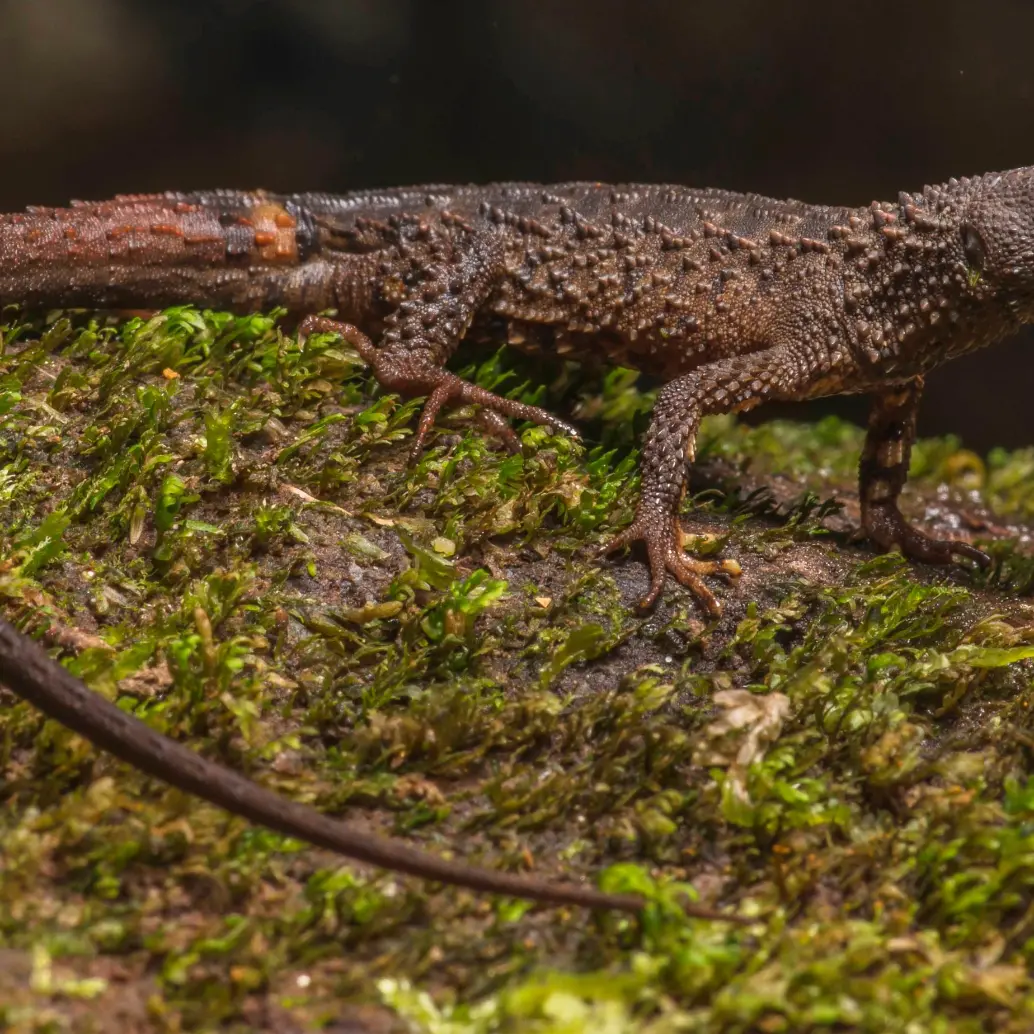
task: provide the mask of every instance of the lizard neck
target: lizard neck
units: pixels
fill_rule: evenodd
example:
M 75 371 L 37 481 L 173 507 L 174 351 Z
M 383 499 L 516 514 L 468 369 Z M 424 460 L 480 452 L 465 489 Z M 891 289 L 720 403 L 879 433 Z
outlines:
M 874 203 L 868 208 L 855 210 L 844 225 L 831 228 L 843 258 L 844 309 L 848 334 L 862 371 L 872 370 L 882 378 L 900 375 L 905 378 L 922 373 L 954 357 L 987 346 L 1015 332 L 1028 318 L 1021 303 L 999 288 L 967 260 L 957 213 L 932 207 L 923 195 L 901 194 L 898 203 Z

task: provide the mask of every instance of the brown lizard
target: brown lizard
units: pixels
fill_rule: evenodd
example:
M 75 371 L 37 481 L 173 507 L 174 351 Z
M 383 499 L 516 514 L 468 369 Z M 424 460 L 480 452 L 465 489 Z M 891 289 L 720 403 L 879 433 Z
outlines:
M 642 490 L 634 521 L 604 549 L 645 543 L 652 585 L 640 605 L 651 606 L 670 572 L 713 614 L 719 607 L 703 576 L 740 571 L 734 560 L 695 560 L 684 553 L 678 513 L 700 418 L 709 413 L 744 411 L 767 399 L 799 400 L 840 393 L 871 392 L 874 402 L 860 469 L 861 523 L 874 543 L 926 562 L 945 563 L 960 555 L 985 566 L 988 556 L 967 542 L 935 540 L 904 522 L 897 504 L 907 473 L 924 373 L 941 362 L 1004 337 L 1034 318 L 1034 168 L 959 180 L 863 208 L 814 206 L 722 191 L 650 186 L 504 184 L 484 187 L 433 186 L 342 195 L 217 192 L 134 196 L 0 217 L 0 300 L 38 307 L 153 308 L 186 302 L 241 311 L 280 306 L 303 318 L 302 329 L 340 332 L 388 390 L 427 397 L 413 445 L 419 452 L 442 406 L 478 402 L 482 427 L 516 449 L 510 417 L 576 432 L 543 410 L 489 393 L 443 368 L 461 338 L 507 342 L 572 358 L 595 355 L 663 378 L 641 458 Z M 7 625 L 0 625 L 0 679 L 36 706 L 132 764 L 243 816 L 360 859 L 445 881 L 544 900 L 635 909 L 642 901 L 460 867 L 350 828 L 271 794 L 162 737 L 92 693 Z M 312 315 L 336 309 L 336 320 Z

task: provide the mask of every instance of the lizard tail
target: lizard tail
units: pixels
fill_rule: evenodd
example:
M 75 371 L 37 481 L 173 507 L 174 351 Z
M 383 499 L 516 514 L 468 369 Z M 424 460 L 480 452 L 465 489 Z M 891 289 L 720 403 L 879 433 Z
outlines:
M 107 202 L 74 202 L 67 208 L 33 207 L 22 213 L 0 215 L 0 304 L 15 303 L 38 307 L 155 308 L 191 302 L 247 311 L 277 303 L 292 279 L 289 271 L 303 263 L 316 249 L 316 232 L 306 211 L 290 198 L 260 192 L 212 191 L 188 194 L 121 195 Z M 318 308 L 321 298 L 309 297 L 305 300 Z
M 272 830 L 330 850 L 354 860 L 448 884 L 548 903 L 633 912 L 641 911 L 645 901 L 637 895 L 608 894 L 590 887 L 488 870 L 460 862 L 446 860 L 391 838 L 378 836 L 354 824 L 334 820 L 311 808 L 270 792 L 232 770 L 211 761 L 159 733 L 94 692 L 55 661 L 40 647 L 0 618 L 0 680 L 24 700 L 108 752 L 164 782 Z M 701 918 L 739 922 L 744 920 L 689 903 L 685 907 L 687 914 Z

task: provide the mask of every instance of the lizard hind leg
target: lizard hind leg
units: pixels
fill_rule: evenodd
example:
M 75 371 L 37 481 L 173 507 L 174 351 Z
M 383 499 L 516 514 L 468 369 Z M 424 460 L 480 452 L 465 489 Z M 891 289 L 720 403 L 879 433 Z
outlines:
M 859 470 L 859 489 L 863 529 L 871 540 L 886 551 L 897 546 L 906 557 L 931 564 L 949 564 L 958 556 L 968 557 L 983 568 L 992 563 L 989 556 L 967 542 L 934 538 L 911 526 L 900 512 L 898 498 L 907 478 L 911 449 L 915 437 L 917 412 L 924 379 L 917 377 L 905 384 L 889 388 L 874 398 Z
M 421 453 L 438 414 L 447 405 L 479 404 L 483 409 L 476 421 L 483 431 L 500 439 L 506 448 L 512 452 L 520 450 L 519 440 L 506 419 L 522 419 L 560 431 L 578 440 L 579 431 L 572 425 L 557 418 L 544 409 L 499 396 L 467 381 L 441 367 L 432 351 L 413 348 L 400 349 L 376 345 L 367 335 L 353 325 L 318 316 L 308 316 L 299 326 L 299 334 L 336 333 L 359 353 L 360 357 L 371 366 L 378 381 L 383 387 L 406 396 L 426 395 L 427 399 L 421 412 L 412 448 L 413 459 Z

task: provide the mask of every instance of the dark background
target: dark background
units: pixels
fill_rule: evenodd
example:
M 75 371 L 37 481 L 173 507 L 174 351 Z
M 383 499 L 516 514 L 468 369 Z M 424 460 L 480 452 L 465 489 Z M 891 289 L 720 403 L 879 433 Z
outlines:
M 1034 163 L 1034 3 L 1024 0 L 847 3 L 836 0 L 715 0 L 705 3 L 602 0 L 0 0 L 0 210 L 129 192 L 219 186 L 333 190 L 434 181 L 602 179 L 668 181 L 859 205 L 950 177 Z M 920 432 L 958 432 L 971 447 L 1034 445 L 1034 334 L 959 361 L 932 376 Z M 856 399 L 838 408 L 859 420 L 865 409 Z M 803 416 L 830 409 L 825 403 L 794 410 Z

